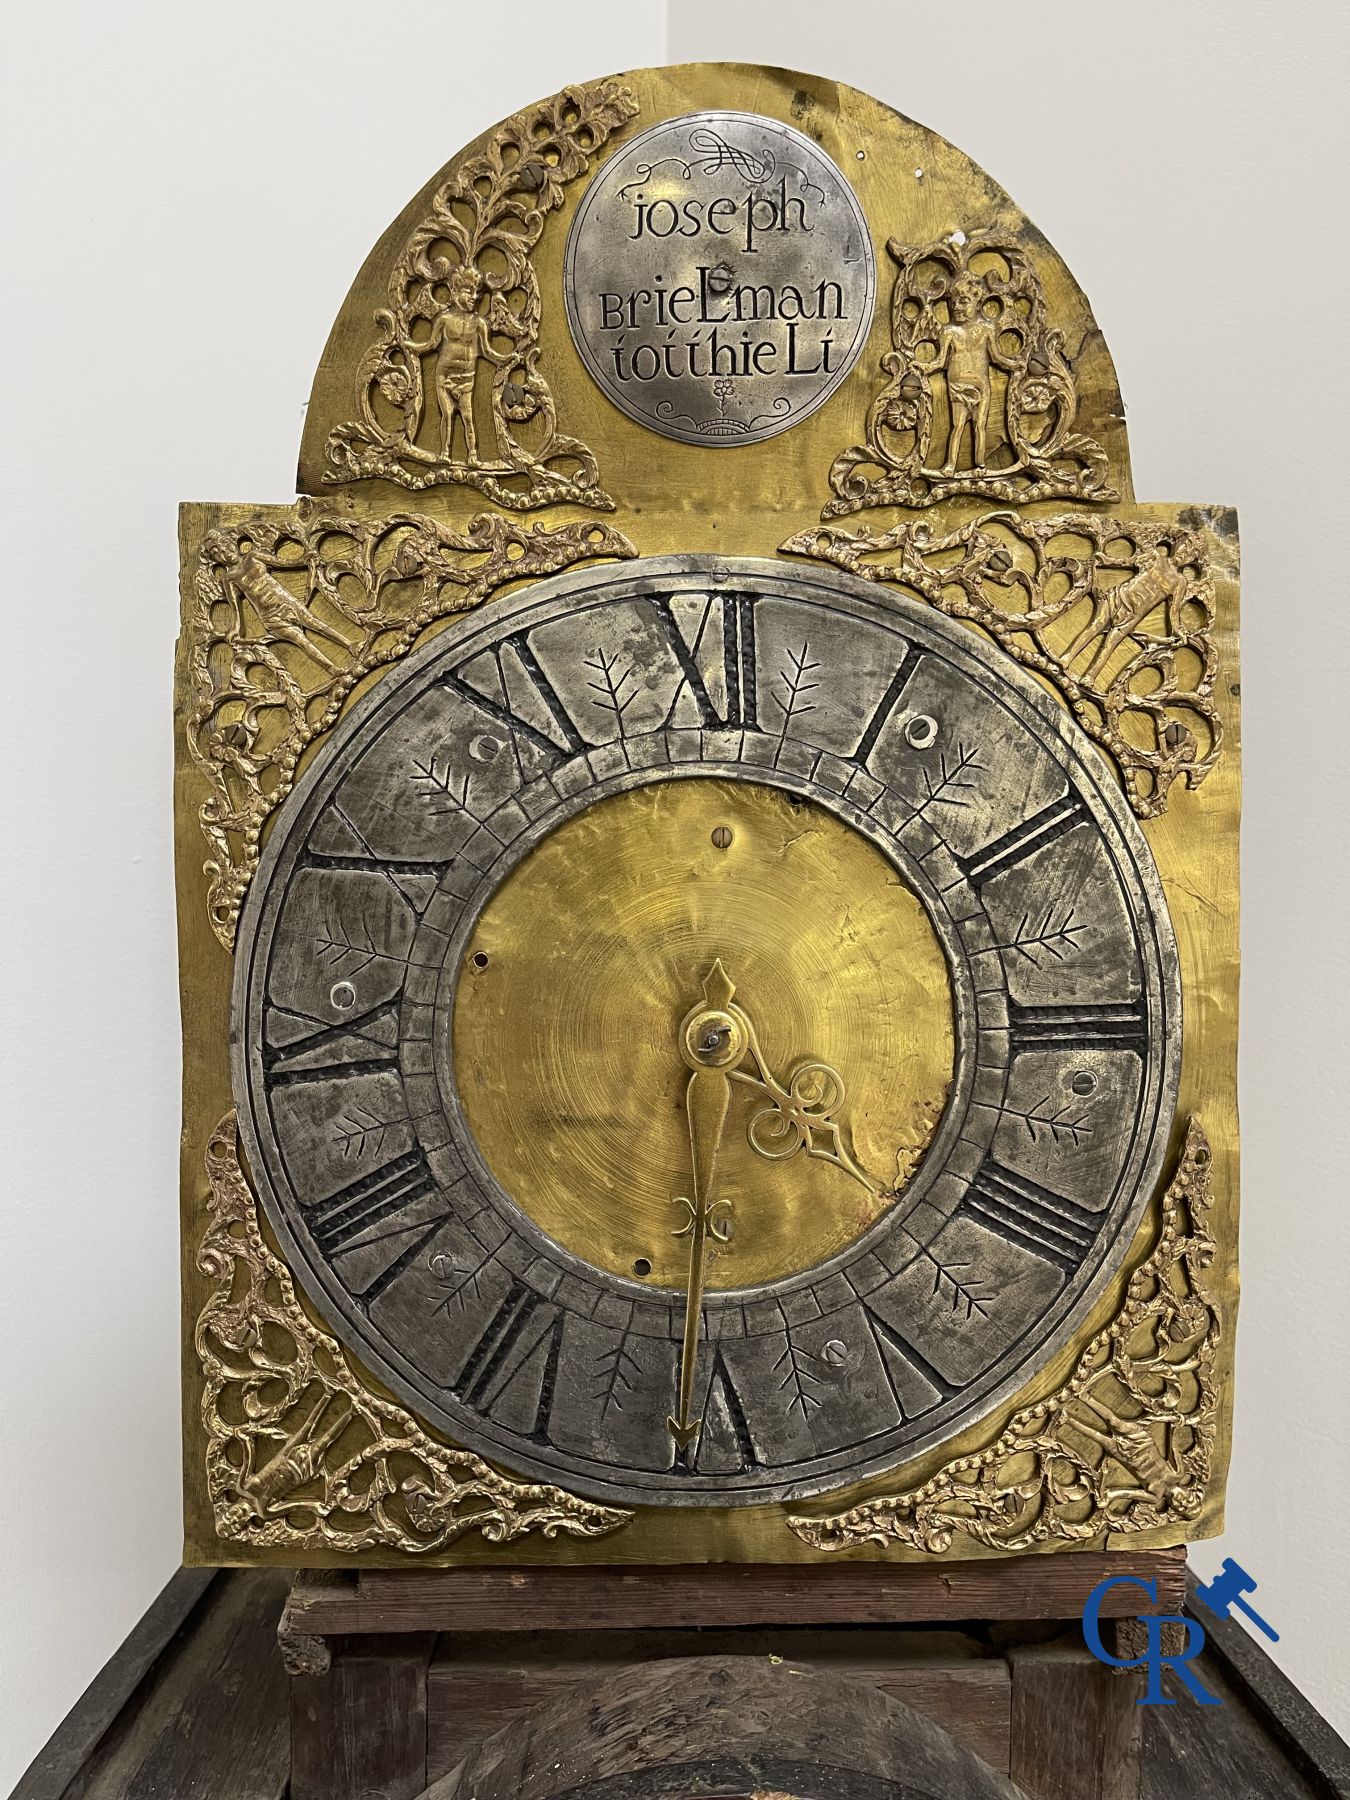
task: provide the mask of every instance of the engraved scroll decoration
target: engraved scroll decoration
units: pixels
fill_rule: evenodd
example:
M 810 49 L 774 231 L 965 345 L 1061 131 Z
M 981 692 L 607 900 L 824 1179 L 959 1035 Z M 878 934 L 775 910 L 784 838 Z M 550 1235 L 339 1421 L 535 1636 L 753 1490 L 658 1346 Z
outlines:
M 387 304 L 375 314 L 377 337 L 360 364 L 357 380 L 358 419 L 337 425 L 328 437 L 323 480 L 329 484 L 379 477 L 414 491 L 449 484 L 470 486 L 504 509 L 519 510 L 569 502 L 608 512 L 614 501 L 599 487 L 596 456 L 585 444 L 560 432 L 552 392 L 539 366 L 540 289 L 530 258 L 548 214 L 563 205 L 565 187 L 589 169 L 591 156 L 639 110 L 629 90 L 612 80 L 569 89 L 509 119 L 439 187 L 393 269 Z
M 1201 1511 L 1210 1476 L 1218 1407 L 1215 1359 L 1221 1328 L 1218 1302 L 1206 1283 L 1215 1248 L 1206 1221 L 1212 1198 L 1210 1149 L 1202 1129 L 1190 1121 L 1179 1167 L 1163 1197 L 1160 1234 L 1152 1254 L 1132 1273 L 1119 1314 L 1085 1347 L 1068 1381 L 1048 1398 L 1017 1413 L 994 1445 L 951 1461 L 922 1486 L 862 1503 L 830 1517 L 789 1516 L 789 1529 L 815 1550 L 840 1550 L 871 1544 L 941 1553 L 962 1537 L 996 1550 L 1020 1552 L 1051 1542 L 1073 1543 L 1187 1523 Z
M 1134 813 L 1148 819 L 1164 812 L 1175 779 L 1197 788 L 1218 760 L 1223 728 L 1215 700 L 1218 660 L 1212 636 L 1216 605 L 1201 532 L 1191 525 L 1080 515 L 1029 518 L 994 511 L 944 535 L 922 522 L 905 522 L 884 534 L 822 526 L 798 533 L 779 546 L 782 552 L 824 560 L 861 577 L 902 587 L 949 616 L 981 625 L 1013 659 L 1049 682 L 1065 701 L 1079 724 L 1116 762 Z
M 891 310 L 892 349 L 881 361 L 889 380 L 868 409 L 864 444 L 845 449 L 834 461 L 828 478 L 835 497 L 823 508 L 824 519 L 886 505 L 926 506 L 965 494 L 1019 503 L 1052 497 L 1111 502 L 1120 496 L 1108 485 L 1107 453 L 1094 438 L 1072 429 L 1079 404 L 1074 373 L 1061 330 L 1050 326 L 1040 281 L 1017 238 L 987 229 L 913 247 L 892 239 L 886 247 L 897 267 Z
M 636 555 L 627 538 L 593 520 L 548 530 L 484 512 L 457 530 L 410 513 L 360 520 L 302 501 L 295 508 L 210 531 L 202 542 L 186 603 L 185 634 L 190 703 L 185 736 L 190 757 L 210 786 L 198 816 L 212 855 L 207 862 L 209 920 L 222 945 L 231 948 L 243 898 L 256 869 L 263 823 L 291 789 L 301 752 L 336 721 L 344 701 L 362 678 L 405 654 L 429 625 L 471 607 L 508 582 L 551 575 L 586 560 Z
M 531 1532 L 589 1538 L 611 1533 L 629 1521 L 631 1513 L 588 1502 L 558 1487 L 512 1480 L 476 1456 L 433 1440 L 405 1410 L 371 1390 L 353 1370 L 338 1342 L 313 1324 L 298 1302 L 290 1272 L 261 1237 L 257 1206 L 240 1167 L 235 1116 L 231 1111 L 214 1132 L 207 1151 L 210 1220 L 196 1262 L 215 1287 L 197 1320 L 195 1342 L 204 1377 L 200 1415 L 207 1434 L 207 1486 L 218 1536 L 254 1548 L 354 1551 L 378 1547 L 418 1553 L 435 1552 L 472 1531 L 494 1544 L 510 1543 Z

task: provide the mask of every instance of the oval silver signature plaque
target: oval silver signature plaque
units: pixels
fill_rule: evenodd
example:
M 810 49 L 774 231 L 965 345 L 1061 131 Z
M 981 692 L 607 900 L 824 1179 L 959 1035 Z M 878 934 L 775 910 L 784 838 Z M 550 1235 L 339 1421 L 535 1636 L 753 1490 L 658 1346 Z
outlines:
M 866 220 L 845 174 L 813 141 L 781 121 L 750 113 L 707 111 L 670 119 L 639 135 L 607 161 L 585 192 L 568 240 L 565 271 L 566 311 L 575 346 L 601 389 L 626 415 L 673 440 L 715 446 L 753 443 L 786 430 L 820 406 L 841 384 L 865 346 L 874 304 L 875 264 Z

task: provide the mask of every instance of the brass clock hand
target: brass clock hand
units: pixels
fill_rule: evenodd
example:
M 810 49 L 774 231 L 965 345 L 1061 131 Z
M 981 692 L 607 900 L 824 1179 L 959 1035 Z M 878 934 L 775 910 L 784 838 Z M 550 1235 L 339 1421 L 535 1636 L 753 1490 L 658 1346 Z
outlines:
M 702 982 L 704 1001 L 687 1014 L 680 1027 L 680 1053 L 691 1071 L 685 1095 L 691 1153 L 694 1198 L 675 1201 L 688 1209 L 689 1217 L 674 1235 L 690 1238 L 689 1266 L 677 1412 L 666 1423 L 678 1447 L 683 1450 L 698 1436 L 702 1420 L 691 1416 L 701 1323 L 707 1240 L 727 1241 L 729 1201 L 712 1198 L 715 1169 L 730 1101 L 730 1070 L 745 1054 L 749 1037 L 748 1022 L 741 1010 L 730 1005 L 735 988 L 718 959 Z
M 840 1072 L 818 1059 L 801 1062 L 792 1071 L 785 1086 L 777 1080 L 765 1060 L 749 1018 L 742 1014 L 747 1031 L 749 1052 L 757 1073 L 733 1069 L 729 1077 L 764 1094 L 767 1103 L 756 1110 L 748 1122 L 747 1137 L 752 1149 L 768 1160 L 783 1159 L 805 1149 L 807 1156 L 832 1163 L 875 1196 L 881 1188 L 855 1161 L 844 1130 L 835 1116 L 847 1096 Z
M 687 1013 L 680 1027 L 680 1053 L 692 1072 L 685 1092 L 693 1179 L 693 1199 L 679 1198 L 689 1217 L 674 1235 L 690 1237 L 690 1250 L 677 1414 L 668 1417 L 667 1425 L 679 1449 L 687 1448 L 701 1430 L 701 1420 L 691 1416 L 701 1323 L 708 1237 L 724 1242 L 729 1238 L 729 1200 L 713 1198 L 715 1166 L 724 1131 L 733 1080 L 749 1086 L 767 1099 L 748 1121 L 747 1138 L 752 1150 L 773 1161 L 805 1150 L 810 1157 L 828 1161 L 876 1195 L 880 1188 L 856 1162 L 835 1114 L 845 1101 L 845 1086 L 837 1070 L 818 1059 L 797 1064 L 784 1086 L 774 1075 L 761 1051 L 753 1023 L 743 1008 L 733 1003 L 735 987 L 718 958 L 703 981 L 703 1003 Z M 738 1067 L 749 1056 L 755 1072 Z

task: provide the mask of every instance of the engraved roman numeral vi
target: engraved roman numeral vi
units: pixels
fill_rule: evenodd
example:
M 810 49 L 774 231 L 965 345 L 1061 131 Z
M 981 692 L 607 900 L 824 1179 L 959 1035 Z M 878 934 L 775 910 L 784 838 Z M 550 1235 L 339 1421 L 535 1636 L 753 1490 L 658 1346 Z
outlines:
M 712 1353 L 701 1415 L 704 1422 L 704 1432 L 697 1441 L 697 1449 L 683 1449 L 678 1452 L 675 1464 L 675 1473 L 698 1473 L 700 1454 L 706 1451 L 710 1417 L 719 1406 L 724 1410 L 740 1471 L 746 1472 L 763 1466 L 754 1442 L 745 1400 L 738 1389 L 721 1347 L 717 1345 Z
M 988 1158 L 972 1180 L 955 1216 L 967 1215 L 1006 1240 L 1070 1274 L 1076 1269 L 1091 1246 L 1101 1223 L 1100 1216 Z
M 888 1320 L 864 1299 L 863 1313 L 878 1349 L 886 1376 L 902 1418 L 916 1416 L 938 1402 L 952 1399 L 960 1391 Z

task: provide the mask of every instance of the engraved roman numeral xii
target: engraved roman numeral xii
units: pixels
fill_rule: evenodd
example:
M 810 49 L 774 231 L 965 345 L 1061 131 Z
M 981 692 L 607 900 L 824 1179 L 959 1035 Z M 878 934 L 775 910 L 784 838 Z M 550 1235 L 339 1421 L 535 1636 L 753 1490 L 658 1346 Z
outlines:
M 692 644 L 687 638 L 668 595 L 653 594 L 648 600 L 682 672 L 665 721 L 669 724 L 682 694 L 687 690 L 693 699 L 702 727 L 709 729 L 759 729 L 756 680 L 755 596 L 740 592 L 706 600 Z M 699 659 L 714 609 L 720 604 L 721 661 L 726 703 L 720 708 L 713 699 Z

